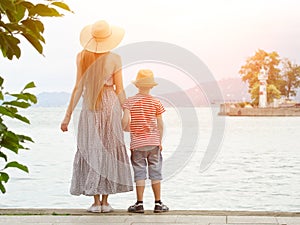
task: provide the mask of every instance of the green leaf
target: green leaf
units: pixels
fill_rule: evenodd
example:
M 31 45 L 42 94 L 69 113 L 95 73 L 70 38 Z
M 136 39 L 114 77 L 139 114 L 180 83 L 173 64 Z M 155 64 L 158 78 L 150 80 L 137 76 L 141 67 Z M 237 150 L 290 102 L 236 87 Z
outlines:
M 8 174 L 4 172 L 0 172 L 0 181 L 5 181 L 3 182 L 7 183 L 9 179 L 9 175 Z
M 1 147 L 3 147 L 7 149 L 12 151 L 17 154 L 19 149 L 25 148 L 19 144 L 19 140 L 18 136 L 14 133 L 10 131 L 6 131 L 3 136 L 0 145 L 1 143 Z
M 10 111 L 10 112 L 14 114 L 18 112 L 18 109 L 16 107 L 10 106 L 6 106 L 6 109 Z
M 0 100 L 4 100 L 4 97 L 2 91 L 0 91 Z
M 4 139 L 1 142 L 1 147 L 5 148 L 12 151 L 13 152 L 17 154 L 18 154 L 19 149 L 20 149 L 18 144 L 15 144 L 17 143 L 10 141 L 12 140 Z
M 30 43 L 41 55 L 43 52 L 43 48 L 41 44 L 37 38 L 28 33 L 22 33 L 22 34 Z
M 31 82 L 29 83 L 24 87 L 23 91 L 27 89 L 36 87 L 34 83 L 35 82 Z
M 28 124 L 30 124 L 30 121 L 25 117 L 18 114 L 15 114 L 15 118 L 19 120 Z
M 51 3 L 51 4 L 63 9 L 70 12 L 74 13 L 69 7 L 68 5 L 62 2 L 55 2 Z
M 17 22 L 15 16 L 15 12 L 14 11 L 6 10 L 6 12 L 5 13 L 9 21 L 9 22 L 13 22 L 13 23 Z
M 3 194 L 7 191 L 6 190 L 1 181 L 0 182 L 0 189 Z
M 42 33 L 44 32 L 44 26 L 42 22 L 38 20 L 35 20 L 36 26 L 38 30 Z
M 13 141 L 14 143 L 18 143 L 19 139 L 17 135 L 16 133 L 15 135 L 15 133 L 11 131 L 7 131 L 5 134 L 4 138 L 3 136 L 3 141 L 5 139 Z
M 21 108 L 27 108 L 31 106 L 32 105 L 28 103 L 23 101 L 11 101 L 9 102 L 3 102 L 2 105 L 8 105 L 15 106 Z
M 29 10 L 34 7 L 34 4 L 30 2 L 26 1 L 23 1 L 19 4 L 21 4 L 26 8 L 28 9 L 26 10 Z
M 11 11 L 15 11 L 15 6 L 12 1 L 8 0 L 1 0 L 1 6 L 3 10 L 4 8 L 4 11 L 10 10 Z
M 18 58 L 20 57 L 21 53 L 21 51 L 18 45 L 20 42 L 20 40 L 9 34 L 1 36 L 0 37 L 0 45 L 2 52 L 4 56 L 11 60 L 14 57 L 12 56 L 16 56 Z
M 34 143 L 34 142 L 31 137 L 23 135 L 18 135 L 19 138 L 21 142 L 24 142 L 26 139 L 26 141 L 30 141 L 30 142 Z
M 2 87 L 4 80 L 0 75 L 0 86 Z
M 29 171 L 27 166 L 17 163 L 19 162 L 14 161 L 12 162 L 7 163 L 5 167 L 4 166 L 5 170 L 7 168 L 17 168 L 24 171 L 28 173 Z
M 10 94 L 10 96 L 16 97 L 18 99 L 22 99 L 26 101 L 30 101 L 35 104 L 36 102 L 37 104 L 37 97 L 35 95 L 28 93 L 24 93 L 20 94 Z
M 22 18 L 23 20 L 24 14 L 25 16 L 26 7 L 25 7 L 22 5 L 21 4 L 17 4 L 16 7 L 16 12 L 15 17 L 17 22 L 18 21 L 19 22 Z
M 16 56 L 18 58 L 19 58 L 21 54 L 21 50 L 20 49 L 18 46 L 18 45 L 20 42 L 20 40 L 11 35 L 8 35 L 4 38 L 7 46 L 7 52 L 9 55 Z
M 5 11 L 1 4 L 0 5 L 0 14 L 4 14 L 5 12 Z
M 35 104 L 37 103 L 37 97 L 35 95 L 28 93 L 23 93 L 23 95 L 27 96 L 30 101 Z
M 2 123 L 2 121 L 0 122 L 0 134 L 1 134 L 0 136 L 0 140 L 1 140 L 1 136 L 4 131 L 7 131 L 7 126 L 5 124 Z M 1 143 L 1 141 L 0 142 Z M 2 120 L 2 119 L 1 120 Z
M 38 4 L 33 7 L 29 9 L 29 16 L 33 16 L 38 15 L 44 17 L 58 17 L 62 16 L 56 9 L 48 7 L 47 5 L 42 4 Z
M 0 114 L 8 116 L 12 118 L 16 117 L 14 115 L 14 113 L 13 113 L 8 109 L 6 107 L 0 106 Z
M 21 32 L 19 31 L 24 32 L 24 28 L 20 25 L 17 23 L 3 23 L 1 20 L 0 22 L 0 26 L 1 26 L 12 35 L 13 35 L 12 32 L 14 31 L 19 32 Z
M 0 156 L 2 159 L 3 157 L 5 161 L 7 161 L 7 157 L 4 153 L 0 151 Z
M 0 137 L 2 134 L 2 132 L 7 130 L 7 126 L 1 122 L 3 122 L 3 121 L 1 117 L 0 118 L 0 133 L 1 131 L 0 135 L 1 133 Z M 0 138 L 1 140 L 1 136 Z
M 26 19 L 21 22 L 28 30 L 25 32 L 23 33 L 29 33 L 38 39 L 45 43 L 45 39 L 44 38 L 41 34 L 41 32 L 42 32 L 43 32 L 43 27 L 41 27 L 39 22 L 41 21 L 39 21 L 30 19 Z M 41 30 L 42 28 L 42 31 L 41 31 L 40 28 Z

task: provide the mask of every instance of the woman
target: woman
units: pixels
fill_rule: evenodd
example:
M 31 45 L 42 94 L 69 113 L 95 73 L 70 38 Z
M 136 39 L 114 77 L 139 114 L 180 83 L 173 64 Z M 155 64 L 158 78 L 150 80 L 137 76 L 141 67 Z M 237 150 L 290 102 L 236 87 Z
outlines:
M 85 195 L 94 197 L 94 203 L 87 210 L 91 212 L 109 212 L 114 210 L 108 202 L 108 195 L 116 193 L 133 191 L 129 160 L 126 151 L 121 123 L 122 110 L 121 106 L 124 102 L 126 97 L 123 87 L 121 64 L 120 56 L 109 51 L 119 44 L 124 35 L 124 30 L 118 27 L 110 26 L 107 22 L 102 20 L 83 28 L 80 35 L 80 42 L 84 49 L 77 56 L 77 77 L 76 82 L 65 117 L 61 124 L 61 131 L 67 131 L 71 116 L 81 96 L 82 96 L 82 107 L 79 118 L 77 136 L 77 150 L 74 161 L 73 168 L 73 173 L 70 191 L 72 195 Z M 102 195 L 102 199 L 100 201 L 100 195 Z

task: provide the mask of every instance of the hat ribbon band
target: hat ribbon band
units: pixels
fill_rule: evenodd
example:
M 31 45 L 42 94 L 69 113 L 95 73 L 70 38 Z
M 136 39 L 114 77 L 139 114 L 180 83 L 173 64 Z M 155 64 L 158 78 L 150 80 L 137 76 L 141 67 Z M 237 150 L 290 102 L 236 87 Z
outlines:
M 92 34 L 93 38 L 97 41 L 100 41 L 109 37 L 112 35 L 112 31 L 110 30 L 109 34 L 105 36 L 101 37 L 97 36 Z

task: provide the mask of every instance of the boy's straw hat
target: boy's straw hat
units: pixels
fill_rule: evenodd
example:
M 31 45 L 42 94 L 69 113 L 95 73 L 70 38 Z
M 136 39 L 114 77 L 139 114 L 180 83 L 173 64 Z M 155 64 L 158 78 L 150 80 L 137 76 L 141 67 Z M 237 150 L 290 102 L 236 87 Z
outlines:
M 159 84 L 155 82 L 153 72 L 151 70 L 147 69 L 142 69 L 141 71 L 140 69 L 137 75 L 136 80 L 131 83 L 135 84 L 138 87 L 152 87 L 157 85 Z
M 85 26 L 82 30 L 80 34 L 80 42 L 83 48 L 91 52 L 98 53 L 108 52 L 114 48 L 120 43 L 124 36 L 125 31 L 122 28 L 114 26 L 110 26 L 106 21 L 102 20 L 98 21 L 93 24 Z

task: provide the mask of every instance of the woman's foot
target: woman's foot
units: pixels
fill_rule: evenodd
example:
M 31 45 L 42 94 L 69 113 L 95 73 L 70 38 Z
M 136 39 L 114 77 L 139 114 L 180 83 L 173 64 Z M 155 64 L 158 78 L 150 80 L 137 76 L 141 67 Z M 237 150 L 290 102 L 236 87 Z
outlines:
M 114 210 L 111 206 L 111 205 L 107 203 L 107 206 L 106 204 L 102 204 L 101 208 L 101 212 L 104 213 L 112 212 Z
M 87 210 L 89 212 L 98 213 L 102 212 L 101 211 L 102 206 L 100 205 L 96 205 L 94 204 L 90 206 Z

